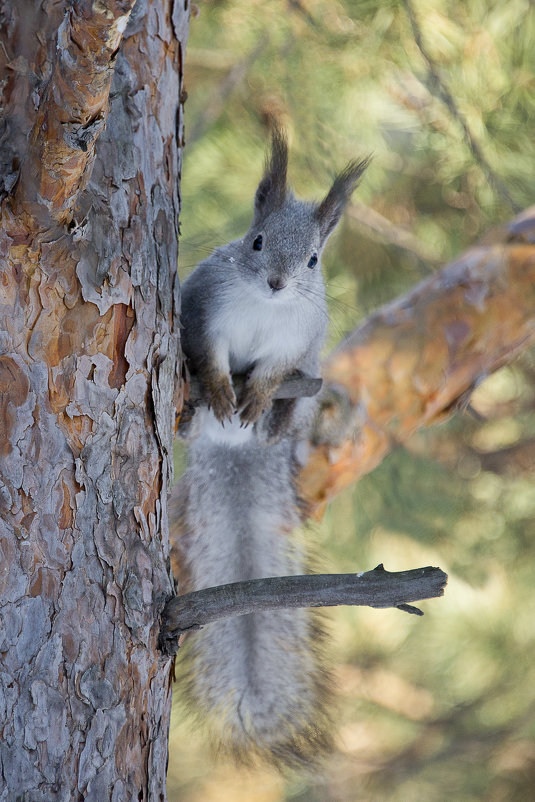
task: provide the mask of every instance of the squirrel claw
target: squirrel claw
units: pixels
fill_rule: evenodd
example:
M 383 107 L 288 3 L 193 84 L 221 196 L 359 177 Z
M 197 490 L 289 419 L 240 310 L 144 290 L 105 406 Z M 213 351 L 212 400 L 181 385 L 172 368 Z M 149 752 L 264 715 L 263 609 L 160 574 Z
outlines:
M 257 422 L 264 412 L 270 409 L 272 405 L 272 395 L 278 384 L 268 382 L 264 380 L 252 381 L 247 383 L 244 388 L 239 399 L 238 406 L 238 410 L 241 421 L 246 426 L 254 424 Z
M 209 407 L 218 421 L 224 426 L 224 422 L 231 421 L 236 410 L 236 399 L 230 381 L 219 383 L 216 388 L 211 388 Z
M 240 418 L 243 426 L 246 427 L 257 422 L 265 409 L 266 405 L 263 399 L 253 398 L 240 409 Z

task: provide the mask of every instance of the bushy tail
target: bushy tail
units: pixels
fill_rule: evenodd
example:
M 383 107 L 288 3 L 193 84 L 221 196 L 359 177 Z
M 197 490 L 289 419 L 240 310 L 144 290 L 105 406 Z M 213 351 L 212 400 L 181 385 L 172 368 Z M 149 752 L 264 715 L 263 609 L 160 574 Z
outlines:
M 311 762 L 328 747 L 328 680 L 318 658 L 321 632 L 312 614 L 305 609 L 292 609 L 235 617 L 211 624 L 190 635 L 181 671 L 194 707 L 208 721 L 218 747 L 246 763 L 256 756 L 278 764 L 295 765 Z M 286 439 L 273 446 L 260 446 L 254 438 L 237 448 L 201 438 L 190 447 L 188 471 L 185 476 L 187 499 L 183 513 L 186 532 L 183 541 L 186 585 L 180 592 L 254 578 L 304 573 L 305 560 L 302 548 L 290 539 L 290 533 L 299 524 L 292 473 L 292 443 Z

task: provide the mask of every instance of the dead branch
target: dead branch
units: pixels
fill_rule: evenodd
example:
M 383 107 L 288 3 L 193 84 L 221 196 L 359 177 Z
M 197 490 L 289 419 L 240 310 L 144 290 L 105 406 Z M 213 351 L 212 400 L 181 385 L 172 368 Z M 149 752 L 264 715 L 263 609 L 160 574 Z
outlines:
M 417 259 L 426 264 L 429 271 L 439 265 L 439 258 L 426 246 L 407 228 L 393 223 L 374 209 L 360 202 L 352 201 L 346 210 L 346 214 L 360 226 L 377 239 L 382 242 L 393 245 L 415 255 Z
M 479 143 L 473 133 L 465 117 L 460 110 L 446 83 L 441 76 L 439 67 L 431 56 L 423 40 L 422 32 L 412 6 L 412 0 L 403 0 L 403 4 L 406 10 L 413 33 L 415 43 L 426 65 L 428 74 L 425 82 L 432 95 L 439 98 L 447 109 L 450 115 L 462 129 L 464 139 L 473 157 L 497 195 L 507 202 L 514 212 L 519 212 L 520 208 L 513 199 L 506 184 L 494 171 L 487 160 Z
M 273 396 L 274 400 L 281 399 L 287 399 L 303 397 L 311 397 L 317 394 L 320 390 L 322 386 L 322 379 L 306 375 L 299 372 L 295 372 L 287 377 L 278 387 Z M 202 386 L 196 376 L 191 375 L 189 385 L 189 401 L 193 404 L 198 404 L 204 401 L 205 403 L 209 400 L 205 395 Z M 238 374 L 232 374 L 232 381 L 235 392 L 239 395 L 246 380 L 246 376 Z
M 190 373 L 187 399 L 183 404 L 176 430 L 177 436 L 181 439 L 187 440 L 189 436 L 190 426 L 196 410 L 202 404 L 209 404 L 210 400 L 196 375 Z M 274 400 L 288 399 L 314 396 L 318 394 L 323 384 L 323 379 L 306 375 L 298 372 L 289 375 L 279 386 L 273 396 Z M 238 397 L 241 393 L 247 377 L 243 374 L 232 374 L 232 380 L 233 386 Z
M 412 606 L 410 602 L 443 596 L 448 576 L 440 569 L 431 566 L 399 572 L 388 572 L 380 564 L 374 570 L 359 574 L 308 575 L 265 578 L 233 583 L 192 592 L 172 599 L 168 602 L 163 613 L 160 646 L 167 654 L 177 650 L 177 636 L 191 630 L 198 629 L 207 624 L 227 617 L 286 608 L 315 607 L 346 605 L 369 606 L 375 608 L 396 607 L 408 613 L 423 615 L 422 611 Z

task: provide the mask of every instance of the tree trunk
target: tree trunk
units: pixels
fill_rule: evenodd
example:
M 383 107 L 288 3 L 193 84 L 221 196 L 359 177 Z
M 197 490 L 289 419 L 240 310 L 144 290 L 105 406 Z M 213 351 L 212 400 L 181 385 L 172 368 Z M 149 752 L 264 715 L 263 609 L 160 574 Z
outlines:
M 182 131 L 181 82 L 188 21 L 187 1 L 140 0 L 132 11 L 134 0 L 77 0 L 64 15 L 64 3 L 4 4 L 0 31 L 3 120 L 0 152 L 2 204 L 0 226 L 0 800 L 164 800 L 170 701 L 169 663 L 157 650 L 160 611 L 174 587 L 169 565 L 167 498 L 172 473 L 171 448 L 179 381 L 177 247 Z

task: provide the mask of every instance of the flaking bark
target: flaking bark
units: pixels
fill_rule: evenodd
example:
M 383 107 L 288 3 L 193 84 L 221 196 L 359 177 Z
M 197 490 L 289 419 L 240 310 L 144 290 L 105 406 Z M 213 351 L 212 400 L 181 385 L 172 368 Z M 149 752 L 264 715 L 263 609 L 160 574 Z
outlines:
M 51 74 L 41 95 L 12 201 L 13 210 L 19 220 L 24 214 L 30 218 L 24 221 L 27 228 L 49 228 L 54 224 L 65 225 L 70 222 L 74 203 L 89 178 L 97 140 L 104 127 L 108 109 L 108 97 L 114 73 L 115 57 L 130 16 L 135 0 L 108 0 L 101 2 L 78 0 L 67 11 L 58 29 L 55 56 Z
M 6 113 L 0 158 L 5 167 L 0 229 L 0 800 L 164 800 L 170 703 L 169 664 L 157 650 L 158 613 L 174 587 L 168 564 L 167 495 L 172 471 L 170 458 L 174 417 L 173 394 L 179 399 L 178 286 L 176 274 L 182 133 L 181 80 L 188 16 L 186 4 L 151 0 L 115 0 L 75 2 L 63 17 L 64 4 L 9 6 L 0 35 L 4 75 L 2 103 Z

